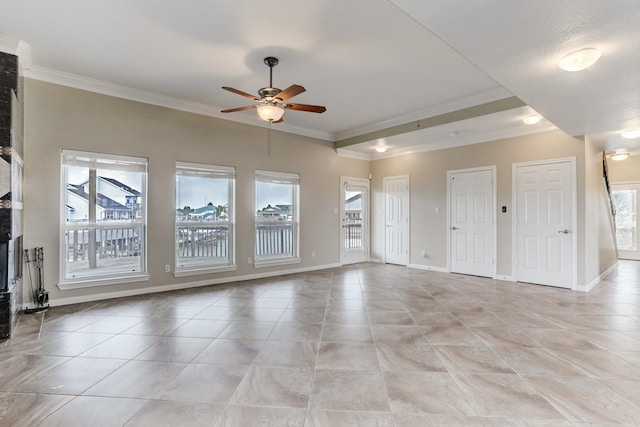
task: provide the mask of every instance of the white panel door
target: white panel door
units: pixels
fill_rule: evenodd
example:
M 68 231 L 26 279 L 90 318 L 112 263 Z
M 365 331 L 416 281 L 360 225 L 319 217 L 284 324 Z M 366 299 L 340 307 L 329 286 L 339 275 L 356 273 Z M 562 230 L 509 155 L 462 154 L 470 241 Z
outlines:
M 369 221 L 368 215 L 369 199 L 369 180 L 341 177 L 341 262 L 343 265 L 368 261 L 369 239 L 368 225 Z
M 409 181 L 408 177 L 392 177 L 383 179 L 383 183 L 385 198 L 385 262 L 395 264 L 404 265 L 408 265 L 409 261 Z
M 573 272 L 574 258 L 572 236 L 573 228 L 573 176 L 571 162 L 563 162 L 516 166 L 516 221 L 517 281 L 570 288 L 573 283 Z
M 494 277 L 495 228 L 494 213 L 495 209 L 494 196 L 494 174 L 492 169 L 454 172 L 449 173 L 450 229 L 450 268 L 452 272 L 489 277 Z

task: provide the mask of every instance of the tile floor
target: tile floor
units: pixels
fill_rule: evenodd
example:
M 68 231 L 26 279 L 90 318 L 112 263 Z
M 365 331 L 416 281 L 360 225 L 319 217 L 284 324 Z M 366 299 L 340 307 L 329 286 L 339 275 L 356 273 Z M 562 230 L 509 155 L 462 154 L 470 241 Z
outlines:
M 0 425 L 5 426 L 333 426 L 547 426 L 640 425 L 640 262 L 622 262 L 607 280 L 588 293 L 466 276 L 422 271 L 389 265 L 363 264 L 330 270 L 181 291 L 52 308 L 46 313 L 22 316 L 13 339 L 0 342 Z

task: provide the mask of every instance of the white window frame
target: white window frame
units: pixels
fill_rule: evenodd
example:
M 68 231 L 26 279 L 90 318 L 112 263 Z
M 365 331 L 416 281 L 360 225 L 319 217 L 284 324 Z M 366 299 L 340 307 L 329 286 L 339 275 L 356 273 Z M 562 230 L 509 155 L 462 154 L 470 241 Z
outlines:
M 106 285 L 146 281 L 150 279 L 147 269 L 147 213 L 148 193 L 147 189 L 148 171 L 148 158 L 61 149 L 60 202 L 60 254 L 59 258 L 60 266 L 59 270 L 60 274 L 58 288 L 64 290 Z M 94 222 L 90 221 L 75 224 L 66 222 L 67 214 L 66 198 L 67 194 L 67 166 L 79 166 L 91 169 L 103 169 L 138 172 L 142 173 L 142 180 L 140 192 L 140 215 L 127 221 L 115 224 L 101 223 L 96 222 L 100 219 L 97 214 Z M 98 270 L 94 276 L 67 277 L 67 267 L 68 249 L 66 236 L 68 231 L 87 230 L 99 230 L 104 231 L 110 229 L 130 228 L 139 228 L 141 236 L 139 238 L 140 265 L 130 272 L 104 273 Z
M 254 226 L 254 267 L 258 268 L 298 263 L 300 262 L 299 251 L 299 237 L 300 223 L 299 219 L 300 205 L 300 175 L 296 173 L 279 172 L 260 170 L 256 170 L 255 179 Z M 292 184 L 292 204 L 291 219 L 266 220 L 258 218 L 257 211 L 263 207 L 258 205 L 258 191 L 257 187 L 259 182 L 282 184 Z M 264 255 L 260 253 L 259 248 L 258 236 L 260 226 L 277 226 L 290 225 L 292 234 L 291 239 L 291 255 Z
M 180 222 L 174 214 L 175 222 L 175 247 L 174 254 L 175 260 L 174 277 L 180 277 L 194 275 L 229 271 L 233 271 L 237 269 L 235 261 L 235 167 L 183 162 L 178 161 L 176 164 L 176 191 L 175 196 L 177 200 L 180 189 L 178 187 L 178 176 L 198 176 L 214 178 L 220 177 L 228 179 L 229 184 L 228 193 L 228 206 L 227 213 L 227 221 L 203 222 L 185 220 Z M 205 263 L 189 266 L 180 264 L 178 253 L 179 248 L 178 233 L 179 226 L 196 226 L 203 227 L 203 224 L 215 228 L 222 226 L 227 229 L 227 262 L 221 263 L 217 262 Z

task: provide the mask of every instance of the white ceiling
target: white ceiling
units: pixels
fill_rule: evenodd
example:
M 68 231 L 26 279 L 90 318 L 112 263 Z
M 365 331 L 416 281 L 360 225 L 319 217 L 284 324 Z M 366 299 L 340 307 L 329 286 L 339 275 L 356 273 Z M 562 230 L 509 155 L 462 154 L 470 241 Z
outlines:
M 565 2 L 510 0 L 305 0 L 245 0 L 223 1 L 113 0 L 107 1 L 65 0 L 0 0 L 0 49 L 7 51 L 22 49 L 33 64 L 24 73 L 29 77 L 265 127 L 253 110 L 222 115 L 219 110 L 252 104 L 250 100 L 220 89 L 226 85 L 251 93 L 268 85 L 268 69 L 262 61 L 265 56 L 278 56 L 280 63 L 274 70 L 274 85 L 283 89 L 296 82 L 308 90 L 292 101 L 327 106 L 326 114 L 287 111 L 280 129 L 333 141 L 340 141 L 516 95 L 531 107 L 521 107 L 411 132 L 361 142 L 339 149 L 344 154 L 377 158 L 373 146 L 383 143 L 391 148 L 382 156 L 467 144 L 550 129 L 557 126 L 572 135 L 590 135 L 607 150 L 623 147 L 640 150 L 640 140 L 622 140 L 618 135 L 621 130 L 640 125 L 640 8 L 635 0 Z M 603 49 L 602 58 L 593 68 L 580 73 L 566 73 L 555 65 L 564 54 L 589 45 Z M 536 126 L 525 127 L 520 120 L 534 108 L 546 118 Z

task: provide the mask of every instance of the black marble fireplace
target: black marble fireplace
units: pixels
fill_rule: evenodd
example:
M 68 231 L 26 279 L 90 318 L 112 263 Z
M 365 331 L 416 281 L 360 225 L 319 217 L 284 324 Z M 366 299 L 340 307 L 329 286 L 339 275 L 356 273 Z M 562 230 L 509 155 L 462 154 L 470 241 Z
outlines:
M 11 54 L 0 52 L 0 338 L 9 338 L 16 323 L 22 307 L 23 286 L 22 281 L 22 260 L 23 256 L 22 239 L 22 226 L 23 208 L 22 204 L 23 138 L 23 114 L 21 82 L 17 56 Z

